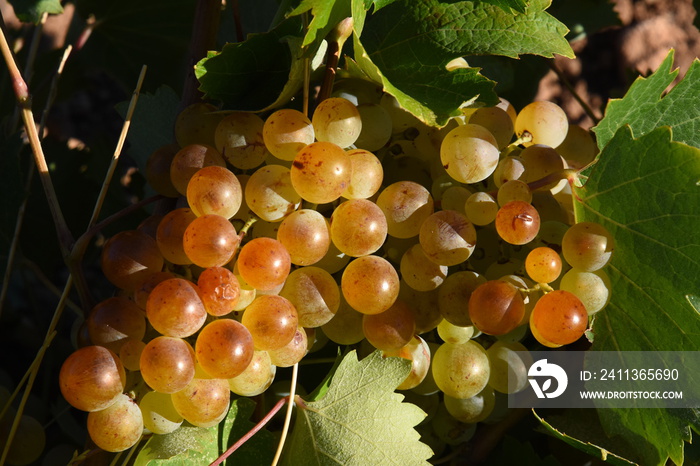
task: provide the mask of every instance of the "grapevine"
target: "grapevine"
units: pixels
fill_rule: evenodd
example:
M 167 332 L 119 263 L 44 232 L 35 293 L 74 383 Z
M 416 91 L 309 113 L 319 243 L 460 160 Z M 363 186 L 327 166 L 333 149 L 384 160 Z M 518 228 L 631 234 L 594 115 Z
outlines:
M 694 96 L 696 61 L 682 82 L 660 101 L 650 88 L 665 90 L 673 53 L 651 77 L 635 81 L 626 100 L 613 101 L 594 130 L 575 123 L 556 102 L 499 96 L 500 87 L 485 75 L 504 58 L 573 56 L 565 25 L 547 12 L 548 1 L 473 2 L 337 1 L 326 4 L 307 0 L 282 4 L 269 30 L 243 38 L 239 2 L 221 4 L 235 18 L 233 26 L 200 4 L 194 28 L 211 21 L 238 39 L 225 44 L 208 41 L 203 52 L 196 29 L 182 94 L 160 86 L 154 95 L 141 90 L 151 71 L 143 67 L 130 101 L 120 106 L 125 121 L 79 237 L 63 213 L 64 201 L 56 192 L 52 144 L 35 122 L 27 77 L 21 74 L 4 32 L 1 44 L 26 137 L 55 229 L 55 241 L 67 271 L 52 320 L 23 379 L 0 383 L 0 464 L 165 464 L 168 460 L 188 464 L 302 464 L 361 464 L 384 464 L 389 457 L 401 464 L 495 464 L 514 461 L 507 449 L 525 446 L 527 461 L 540 462 L 549 452 L 541 440 L 509 434 L 539 424 L 561 445 L 560 462 L 583 453 L 618 464 L 682 464 L 688 427 L 700 428 L 696 412 L 677 417 L 661 412 L 661 421 L 675 427 L 672 447 L 653 437 L 638 451 L 628 445 L 645 423 L 624 424 L 623 441 L 598 444 L 578 432 L 563 431 L 568 418 L 508 407 L 508 395 L 528 389 L 529 351 L 605 350 L 620 343 L 622 350 L 700 350 L 697 288 L 673 268 L 682 264 L 697 272 L 696 257 L 672 256 L 667 289 L 673 323 L 688 328 L 681 337 L 637 339 L 630 333 L 610 334 L 635 303 L 624 283 L 637 265 L 629 232 L 637 222 L 620 213 L 606 194 L 655 172 L 643 167 L 637 175 L 613 170 L 628 148 L 656 148 L 679 169 L 672 187 L 684 195 L 668 215 L 693 219 L 684 201 L 698 196 L 686 186 L 700 174 L 697 136 L 666 103 Z M 31 406 L 37 378 L 52 387 L 53 423 L 74 425 L 65 449 L 51 448 L 52 436 Z M 633 96 L 654 105 L 662 123 L 651 127 L 630 105 Z M 499 25 L 472 43 L 461 30 L 484 16 Z M 11 278 L 16 245 L 10 247 L 0 310 L 13 304 Z M 626 412 L 611 409 L 588 421 L 605 433 Z M 543 35 L 529 42 L 508 42 L 531 25 Z M 689 250 L 699 234 L 694 230 L 673 251 Z M 61 2 L 48 1 L 41 17 L 60 12 Z M 111 196 L 128 192 L 131 206 L 119 206 Z M 115 188 L 118 167 L 133 164 Z M 37 374 L 52 363 L 47 381 Z M 57 73 L 50 95 L 61 88 Z M 27 169 L 17 156 L 16 172 Z M 651 222 L 659 206 L 649 205 Z

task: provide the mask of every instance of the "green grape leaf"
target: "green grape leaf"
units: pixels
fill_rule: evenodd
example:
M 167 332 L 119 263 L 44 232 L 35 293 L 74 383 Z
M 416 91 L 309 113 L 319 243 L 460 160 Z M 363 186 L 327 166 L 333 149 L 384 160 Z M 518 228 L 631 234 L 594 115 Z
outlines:
M 154 94 L 147 93 L 139 95 L 127 137 L 129 144 L 128 153 L 136 163 L 141 172 L 145 173 L 146 164 L 151 153 L 160 147 L 174 142 L 173 129 L 179 108 L 179 98 L 172 88 L 162 85 Z M 130 101 L 125 101 L 117 104 L 117 110 L 122 118 L 126 117 Z
M 595 317 L 593 350 L 618 351 L 700 351 L 700 317 L 685 296 L 698 293 L 700 272 L 700 212 L 696 209 L 700 202 L 700 149 L 672 141 L 672 131 L 667 127 L 656 128 L 635 139 L 629 126 L 623 126 L 607 144 L 591 169 L 587 183 L 581 188 L 575 188 L 575 210 L 577 221 L 592 221 L 604 225 L 615 237 L 615 252 L 606 270 L 612 283 L 612 296 L 609 305 Z M 683 462 L 683 441 L 690 441 L 689 425 L 700 430 L 700 418 L 689 410 L 629 409 L 599 409 L 601 423 L 608 433 L 619 435 L 644 452 L 643 464 L 663 464 L 669 456 L 677 465 Z M 690 113 L 692 109 L 679 105 L 678 113 Z M 648 108 L 644 100 L 638 100 L 635 105 Z M 649 109 L 647 114 L 656 120 L 653 110 Z
M 255 403 L 246 397 L 233 400 L 225 419 L 216 426 L 205 428 L 197 427 L 185 424 L 172 433 L 163 435 L 153 435 L 146 443 L 139 453 L 135 461 L 134 466 L 184 466 L 194 464 L 208 464 L 215 460 L 234 443 L 249 431 L 255 425 L 249 420 L 254 411 Z M 274 455 L 276 440 L 270 432 L 262 429 L 250 438 L 238 449 L 226 459 L 224 465 L 245 464 L 271 464 Z
M 197 427 L 183 424 L 180 428 L 169 434 L 159 435 L 153 435 L 141 449 L 134 462 L 134 466 L 184 466 L 194 464 L 209 464 L 218 458 L 217 439 L 217 427 L 207 428 Z
M 599 421 L 595 416 L 595 412 L 590 410 L 577 410 L 574 416 L 571 412 L 565 416 L 553 416 L 546 420 L 533 410 L 536 419 L 540 422 L 546 433 L 594 457 L 605 461 L 616 466 L 629 466 L 635 464 L 619 454 L 622 450 L 629 457 L 633 456 L 635 451 L 621 441 L 614 444 L 615 452 L 610 451 L 608 445 L 613 441 L 603 433 Z M 586 441 L 576 438 L 586 436 Z M 557 424 L 556 428 L 551 424 Z
M 329 388 L 323 397 L 298 407 L 294 427 L 283 458 L 288 465 L 369 465 L 374 464 L 425 465 L 432 452 L 429 447 L 419 441 L 419 433 L 413 428 L 426 416 L 417 406 L 401 402 L 404 396 L 393 391 L 410 372 L 410 362 L 399 358 L 383 358 L 378 350 L 359 362 L 354 351 L 345 356 L 335 372 Z
M 61 4 L 60 0 L 13 0 L 8 3 L 12 4 L 15 14 L 20 21 L 25 22 L 38 23 L 40 20 L 43 13 L 55 14 L 59 14 L 63 12 L 63 8 Z
M 556 54 L 572 57 L 573 53 L 564 36 L 568 31 L 565 26 L 543 10 L 549 3 L 545 0 L 532 1 L 524 14 L 513 15 L 496 6 L 482 2 L 455 2 L 443 3 L 436 0 L 396 1 L 367 17 L 362 0 L 353 0 L 353 17 L 355 21 L 354 51 L 356 61 L 367 74 L 384 86 L 385 90 L 395 96 L 403 107 L 428 124 L 439 126 L 444 125 L 450 116 L 458 114 L 460 105 L 477 99 L 486 104 L 494 104 L 498 99 L 493 90 L 494 83 L 480 74 L 477 68 L 464 68 L 448 71 L 445 67 L 452 60 L 466 55 L 489 54 L 502 55 L 515 58 L 523 54 L 533 54 L 550 57 Z
M 313 44 L 312 49 L 318 49 L 322 40 L 326 37 L 330 30 L 334 28 L 339 22 L 351 15 L 350 0 L 303 0 L 299 6 L 290 13 L 290 16 L 298 15 L 311 10 L 313 16 L 303 40 L 302 48 Z
M 700 89 L 700 61 L 694 59 L 685 76 L 667 95 L 663 96 L 664 92 L 678 75 L 678 69 L 671 71 L 675 51 L 671 50 L 664 61 L 654 73 L 647 78 L 639 78 L 635 81 L 622 99 L 611 100 L 606 108 L 605 117 L 594 129 L 598 144 L 601 149 L 609 142 L 621 126 L 629 125 L 635 138 L 644 134 L 660 126 L 671 126 L 673 130 L 673 140 L 700 148 Z
M 529 1 L 525 0 L 481 0 L 485 3 L 489 3 L 497 6 L 506 12 L 513 10 L 520 13 L 525 13 L 528 5 Z
M 268 33 L 251 34 L 245 42 L 225 44 L 221 52 L 213 52 L 195 65 L 195 73 L 200 83 L 200 89 L 208 99 L 221 100 L 227 108 L 244 111 L 261 111 L 274 108 L 287 102 L 296 94 L 303 84 L 304 62 L 297 54 L 301 44 L 303 31 L 300 16 L 294 16 L 283 21 Z M 322 55 L 324 51 L 323 47 L 314 51 L 314 55 Z M 312 59 L 312 68 L 318 67 L 317 61 Z
M 253 414 L 256 404 L 251 399 L 243 397 L 233 400 L 231 407 L 225 420 L 220 424 L 219 447 L 220 453 L 225 451 L 254 427 L 254 423 L 249 420 Z M 240 465 L 271 464 L 273 460 L 277 443 L 274 435 L 265 429 L 261 429 L 227 458 L 224 464 L 228 466 Z

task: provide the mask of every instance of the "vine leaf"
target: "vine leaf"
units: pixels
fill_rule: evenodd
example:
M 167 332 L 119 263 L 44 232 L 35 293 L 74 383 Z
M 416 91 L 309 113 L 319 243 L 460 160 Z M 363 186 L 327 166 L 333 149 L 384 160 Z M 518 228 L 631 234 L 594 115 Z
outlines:
M 314 50 L 318 49 L 322 40 L 326 37 L 330 30 L 334 27 L 341 21 L 351 15 L 350 0 L 303 0 L 299 6 L 290 13 L 290 16 L 295 16 L 311 10 L 313 16 L 303 40 L 302 47 L 306 47 L 312 45 L 311 49 Z
M 543 0 L 532 1 L 523 14 L 507 12 L 499 7 L 485 2 L 442 2 L 438 0 L 396 1 L 367 16 L 363 0 L 353 0 L 352 12 L 355 23 L 354 47 L 355 59 L 366 73 L 384 86 L 385 90 L 395 96 L 403 107 L 428 124 L 438 126 L 444 125 L 451 116 L 457 115 L 462 104 L 476 99 L 485 104 L 495 104 L 498 98 L 493 90 L 495 83 L 480 74 L 478 68 L 464 68 L 448 71 L 445 67 L 451 60 L 468 55 L 491 54 L 516 58 L 523 54 L 535 54 L 551 58 L 555 53 L 573 58 L 573 52 L 564 37 L 569 31 L 564 25 L 544 11 L 550 2 Z
M 60 0 L 13 0 L 8 3 L 12 4 L 15 14 L 20 21 L 25 22 L 38 23 L 40 20 L 43 13 L 55 14 L 59 14 L 63 12 L 63 8 L 61 4 Z
M 413 428 L 426 416 L 417 406 L 401 402 L 404 396 L 393 391 L 403 381 L 410 371 L 410 362 L 400 358 L 383 358 L 378 350 L 359 362 L 354 351 L 347 354 L 340 363 L 325 394 L 319 399 L 298 407 L 296 420 L 284 458 L 287 465 L 365 465 L 370 464 L 427 465 L 427 459 L 433 455 L 430 448 L 419 441 L 419 433 Z
M 635 139 L 629 126 L 623 126 L 607 144 L 591 169 L 587 184 L 575 190 L 577 201 L 575 205 L 577 221 L 592 221 L 604 225 L 615 238 L 615 251 L 607 272 L 611 280 L 613 293 L 609 305 L 595 317 L 593 350 L 610 351 L 700 351 L 700 317 L 685 296 L 698 293 L 700 270 L 700 212 L 696 209 L 700 202 L 700 149 L 672 141 L 672 133 L 669 127 L 656 128 Z M 676 464 L 683 464 L 683 441 L 690 441 L 689 425 L 700 430 L 700 417 L 690 410 L 632 409 L 601 409 L 599 415 L 604 429 L 611 435 L 619 435 L 631 444 L 638 445 L 642 464 L 664 464 L 669 456 Z M 649 115 L 654 111 L 642 101 L 637 101 L 638 107 L 647 107 Z M 685 112 L 685 107 L 678 106 L 676 111 Z
M 669 126 L 673 128 L 673 140 L 700 148 L 700 106 L 698 102 L 700 98 L 700 61 L 694 59 L 685 76 L 667 95 L 663 96 L 665 91 L 678 75 L 678 70 L 671 70 L 674 54 L 672 49 L 656 72 L 647 78 L 639 78 L 635 81 L 622 99 L 611 100 L 606 108 L 605 117 L 594 129 L 600 150 L 610 141 L 620 127 L 626 124 L 630 126 L 632 133 L 635 137 L 645 134 L 660 126 Z
M 209 464 L 218 458 L 220 454 L 252 428 L 253 424 L 249 419 L 255 409 L 255 403 L 247 398 L 238 398 L 233 401 L 225 419 L 219 425 L 208 428 L 197 427 L 185 424 L 170 434 L 152 436 L 140 451 L 133 466 L 185 466 L 193 464 Z M 276 442 L 272 433 L 262 429 L 249 439 L 226 460 L 225 465 L 244 464 L 271 464 L 274 454 Z
M 251 34 L 245 42 L 226 44 L 220 52 L 210 52 L 208 56 L 197 63 L 195 67 L 195 74 L 200 83 L 200 90 L 204 93 L 206 98 L 222 101 L 227 108 L 244 111 L 264 111 L 287 103 L 299 90 L 303 84 L 304 62 L 298 54 L 303 37 L 302 24 L 299 15 L 282 21 L 277 27 L 267 33 Z M 312 51 L 312 55 L 323 55 L 324 46 Z M 317 68 L 320 64 L 314 59 L 311 68 Z

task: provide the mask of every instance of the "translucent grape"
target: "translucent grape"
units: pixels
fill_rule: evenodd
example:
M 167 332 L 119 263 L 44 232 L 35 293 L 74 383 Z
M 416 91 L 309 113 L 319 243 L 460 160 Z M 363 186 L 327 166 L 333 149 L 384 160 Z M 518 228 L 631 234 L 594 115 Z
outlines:
M 172 397 L 168 394 L 162 393 L 155 391 L 151 391 L 144 395 L 139 404 L 143 419 L 144 427 L 154 434 L 166 434 L 174 431 L 179 428 L 183 421 L 183 417 L 176 411 L 172 403 Z
M 341 294 L 340 303 L 338 309 L 331 319 L 321 327 L 324 334 L 332 341 L 341 345 L 349 345 L 358 343 L 364 339 L 364 332 L 362 327 L 363 317 L 365 315 L 352 308 Z
M 460 271 L 448 275 L 443 284 L 438 290 L 438 307 L 444 319 L 456 326 L 465 327 L 472 325 L 472 321 L 469 315 L 468 303 L 472 293 L 477 287 L 486 282 L 484 277 L 475 272 L 469 271 Z
M 210 315 L 217 316 L 222 316 L 231 312 L 236 306 L 240 298 L 241 291 L 239 282 L 235 275 L 230 270 L 223 267 L 211 267 L 204 270 L 199 277 L 197 283 L 201 298 L 206 310 Z
M 499 205 L 502 206 L 512 201 L 522 201 L 530 204 L 532 200 L 532 194 L 528 184 L 520 180 L 510 180 L 502 184 L 497 193 L 497 200 Z
M 443 343 L 434 354 L 432 360 L 432 374 L 435 382 L 441 391 L 446 395 L 461 399 L 469 398 L 479 393 L 486 387 L 490 374 L 490 368 L 488 358 L 482 346 L 473 340 L 459 344 Z
M 91 438 L 100 449 L 110 452 L 116 452 L 123 451 L 135 445 L 140 439 L 143 432 L 144 425 L 142 413 L 137 404 L 127 395 L 121 394 L 113 404 L 103 410 L 89 413 L 87 419 L 87 428 Z
M 366 314 L 363 318 L 363 331 L 367 339 L 375 348 L 386 351 L 397 350 L 408 344 L 413 337 L 415 330 L 415 318 L 410 308 L 404 301 L 397 299 L 387 310 L 377 314 Z
M 161 282 L 171 278 L 176 278 L 176 275 L 170 272 L 163 271 L 161 272 L 157 272 L 151 275 L 136 288 L 133 293 L 133 300 L 141 309 L 146 310 L 148 297 L 154 288 Z
M 425 378 L 430 369 L 430 361 L 431 357 L 430 350 L 426 342 L 419 336 L 413 336 L 407 344 L 400 348 L 392 350 L 383 350 L 383 357 L 399 357 L 412 361 L 411 372 L 397 388 L 397 390 L 409 390 L 419 385 Z
M 570 292 L 578 297 L 584 305 L 589 316 L 601 311 L 608 304 L 611 294 L 611 285 L 608 277 L 604 270 L 597 270 L 593 272 L 582 271 L 573 267 L 562 278 L 559 287 L 562 290 Z
M 441 204 L 441 209 L 444 211 L 452 210 L 460 213 L 464 213 L 465 204 L 472 194 L 470 190 L 462 186 L 451 186 L 442 193 Z
M 536 144 L 541 144 L 553 147 L 559 146 L 565 139 L 568 129 L 568 122 L 566 114 L 559 106 L 554 103 L 546 101 L 536 101 L 527 105 L 518 113 L 515 123 L 515 132 L 518 138 L 522 138 L 523 136 L 530 135 L 532 139 L 528 142 L 524 142 L 525 146 Z
M 325 256 L 329 249 L 331 241 L 327 220 L 317 211 L 309 209 L 301 209 L 291 213 L 280 223 L 277 233 L 277 240 L 282 243 L 289 253 L 292 264 L 305 266 L 315 264 Z
M 535 238 L 539 230 L 540 224 L 540 219 L 537 210 L 531 205 L 522 201 L 511 201 L 500 208 L 495 219 L 495 226 L 499 236 L 505 241 L 511 244 L 518 245 L 527 244 Z
M 195 353 L 198 363 L 206 373 L 215 378 L 232 378 L 241 373 L 249 364 L 253 355 L 253 340 L 248 330 L 238 321 L 231 319 L 218 319 L 207 324 L 199 333 L 195 346 Z
M 351 164 L 351 177 L 348 185 L 342 193 L 342 197 L 349 199 L 367 199 L 374 195 L 380 188 L 384 177 L 384 173 L 382 165 L 378 158 L 373 153 L 363 149 L 354 149 L 347 151 Z
M 312 143 L 315 139 L 314 129 L 311 122 L 304 114 L 297 110 L 293 109 L 280 109 L 271 114 L 265 121 L 263 128 L 263 138 L 268 151 L 277 158 L 288 161 L 293 160 L 297 153 L 307 145 Z
M 374 253 L 381 247 L 387 237 L 387 222 L 383 211 L 374 203 L 365 199 L 352 199 L 338 205 L 331 216 L 330 230 L 331 238 L 336 247 L 342 252 L 352 257 L 358 257 Z
M 327 271 L 332 274 L 339 272 L 349 263 L 351 257 L 341 252 L 331 241 L 328 251 L 321 260 L 315 263 L 314 265 Z
M 430 259 L 420 244 L 416 244 L 406 251 L 402 257 L 400 265 L 401 276 L 408 286 L 418 291 L 429 291 L 438 288 L 444 281 L 448 273 L 448 266 L 437 264 Z
M 469 117 L 468 122 L 485 127 L 493 135 L 497 142 L 496 146 L 501 149 L 508 145 L 512 139 L 514 134 L 514 122 L 508 114 L 506 110 L 498 107 L 483 107 L 475 110 Z
M 545 346 L 560 346 L 572 343 L 580 338 L 584 333 L 588 325 L 588 315 L 584 304 L 572 293 L 562 290 L 555 290 L 544 295 L 536 303 L 530 318 L 530 328 L 536 339 Z
M 305 356 L 308 351 L 308 338 L 305 329 L 300 325 L 289 343 L 282 347 L 274 350 L 269 350 L 270 362 L 277 367 L 290 367 L 299 362 Z
M 481 226 L 489 224 L 495 220 L 499 208 L 495 199 L 487 193 L 483 192 L 477 192 L 470 195 L 466 201 L 464 206 L 464 210 L 468 218 L 473 224 Z
M 282 243 L 272 238 L 261 237 L 251 240 L 242 247 L 238 256 L 237 265 L 239 273 L 248 284 L 259 290 L 271 290 L 283 284 L 289 274 L 291 267 L 291 257 Z
M 600 269 L 608 263 L 614 249 L 614 239 L 610 233 L 606 228 L 599 224 L 591 222 L 580 222 L 570 227 L 564 235 L 562 242 L 562 252 L 566 261 L 573 267 L 585 271 L 595 271 Z
M 418 291 L 407 285 L 404 280 L 400 281 L 399 298 L 408 304 L 414 315 L 416 323 L 416 334 L 422 334 L 434 330 L 442 319 L 437 302 L 437 298 L 438 290 L 422 291 Z
M 333 318 L 340 305 L 340 289 L 332 275 L 321 268 L 311 266 L 297 269 L 289 275 L 279 296 L 287 298 L 297 310 L 299 325 L 303 327 L 313 328 L 323 325 Z
M 263 220 L 270 222 L 280 221 L 299 207 L 301 203 L 301 196 L 297 193 L 292 184 L 290 168 L 279 165 L 268 165 L 258 169 L 250 177 L 245 186 L 245 201 L 250 210 Z
M 500 187 L 504 183 L 510 180 L 516 180 L 522 177 L 525 170 L 523 160 L 518 156 L 510 155 L 501 159 L 493 174 L 493 179 L 496 187 Z
M 499 160 L 499 153 L 495 139 L 483 138 L 476 132 L 472 131 L 471 126 L 479 125 L 462 125 L 450 131 L 442 143 L 440 150 L 441 161 L 447 173 L 457 181 L 469 184 L 478 182 L 487 178 L 494 172 Z M 489 135 L 488 130 L 484 129 Z
M 420 244 L 428 258 L 437 264 L 451 266 L 459 264 L 467 260 L 474 250 L 476 243 L 476 231 L 465 215 L 453 210 L 442 210 L 431 215 L 424 221 L 420 229 L 419 238 Z
M 178 208 L 166 214 L 159 224 L 156 233 L 156 240 L 160 251 L 165 259 L 174 264 L 182 265 L 191 264 L 192 262 L 184 251 L 183 241 L 184 233 L 191 222 L 198 217 L 188 208 Z
M 392 121 L 390 115 L 382 106 L 377 103 L 366 103 L 357 106 L 362 122 L 360 133 L 355 142 L 357 146 L 370 151 L 374 151 L 382 148 L 388 143 L 392 134 Z
M 130 339 L 125 341 L 121 348 L 120 347 L 119 357 L 125 369 L 131 371 L 140 371 L 140 360 L 141 354 L 146 345 L 143 341 Z
M 188 280 L 179 278 L 172 278 L 159 283 L 149 295 L 146 308 L 147 317 L 154 329 L 163 335 L 180 338 L 184 338 L 194 334 L 201 328 L 207 317 L 206 309 L 201 299 L 196 285 Z
M 188 184 L 186 195 L 188 203 L 194 214 L 200 216 L 207 214 L 216 214 L 228 219 L 232 218 L 239 210 L 242 202 L 242 190 L 239 180 L 231 171 L 224 167 L 210 166 L 201 169 L 195 173 Z
M 291 341 L 298 327 L 298 316 L 296 310 L 290 301 L 283 297 L 274 295 L 263 295 L 256 298 L 244 312 L 241 323 L 250 331 L 256 350 L 273 350 L 283 347 Z
M 399 290 L 399 277 L 393 266 L 383 258 L 373 255 L 368 255 L 356 259 L 349 263 L 342 274 L 341 285 L 342 292 L 349 305 L 363 314 L 376 314 L 387 310 L 394 302 L 398 296 Z
M 596 143 L 590 131 L 587 130 L 578 125 L 570 124 L 568 130 L 566 137 L 562 143 L 556 147 L 556 151 L 566 160 L 570 168 L 579 169 L 583 168 L 594 160 L 599 151 Z
M 138 230 L 126 230 L 114 235 L 104 244 L 101 256 L 101 269 L 108 280 L 117 287 L 128 291 L 132 291 L 151 275 L 162 270 L 164 260 L 156 242 L 153 238 Z
M 217 149 L 232 166 L 241 169 L 250 169 L 261 165 L 268 153 L 263 137 L 263 120 L 255 114 L 247 112 L 233 112 L 221 120 L 215 129 L 215 144 Z
M 441 319 L 443 320 L 438 324 L 437 329 L 438 334 L 443 341 L 445 342 L 454 344 L 468 342 L 474 334 L 474 326 L 456 326 L 445 319 Z
M 190 105 L 180 112 L 177 116 L 174 129 L 175 137 L 179 146 L 184 147 L 190 144 L 200 143 L 215 146 L 214 137 L 215 129 L 222 117 L 221 114 L 217 113 L 217 108 L 213 104 L 199 102 Z
M 424 187 L 414 182 L 408 181 L 392 183 L 382 191 L 377 199 L 376 203 L 384 212 L 387 222 L 388 234 L 398 238 L 410 238 L 419 234 L 420 227 L 424 220 L 434 212 L 434 203 L 429 191 Z
M 115 353 L 102 346 L 87 346 L 74 351 L 62 364 L 59 376 L 59 383 L 61 392 L 68 403 L 79 410 L 91 412 L 104 409 L 111 405 L 124 390 L 126 381 L 126 375 L 123 365 Z
M 506 99 L 502 97 L 499 97 L 499 102 L 496 106 L 504 110 L 509 116 L 514 124 L 517 117 L 517 113 L 514 106 Z
M 359 111 L 353 103 L 346 99 L 339 97 L 332 97 L 324 100 L 317 106 L 312 116 L 312 124 L 318 141 L 330 142 L 344 148 L 354 144 L 361 132 L 362 128 L 362 119 Z
M 179 193 L 172 183 L 170 175 L 170 168 L 173 160 L 180 147 L 175 144 L 168 144 L 157 149 L 150 155 L 146 163 L 145 176 L 149 185 L 158 193 L 168 197 L 179 197 Z
M 264 392 L 273 382 L 276 372 L 276 366 L 272 365 L 270 357 L 267 351 L 255 351 L 252 359 L 250 363 L 243 372 L 234 378 L 228 379 L 229 390 L 237 395 L 250 397 L 258 395 Z
M 562 267 L 561 259 L 558 253 L 553 249 L 546 247 L 538 247 L 529 252 L 525 262 L 526 271 L 529 277 L 537 283 L 550 283 L 556 280 L 561 273 Z
M 170 166 L 170 175 L 172 184 L 181 195 L 186 196 L 188 184 L 193 175 L 203 167 L 215 165 L 216 166 L 225 167 L 226 163 L 218 150 L 211 146 L 200 144 L 191 144 L 184 147 L 177 152 Z
M 144 312 L 132 301 L 123 297 L 112 297 L 98 303 L 91 311 L 87 319 L 87 325 L 90 338 L 93 344 L 104 346 L 118 354 L 123 344 L 130 339 L 140 340 L 145 336 L 146 324 Z
M 184 388 L 193 378 L 195 374 L 195 355 L 194 351 L 188 342 L 178 338 L 159 336 L 148 342 L 141 355 L 140 365 L 142 378 L 153 389 L 162 393 L 174 393 Z
M 519 392 L 529 386 L 528 379 L 528 371 L 533 362 L 526 347 L 520 343 L 516 342 L 510 342 L 498 341 L 486 350 L 489 358 L 491 370 L 489 385 L 496 391 L 509 394 Z
M 349 156 L 340 146 L 330 142 L 315 142 L 307 146 L 298 153 L 293 162 L 291 170 L 291 179 L 292 185 L 299 195 L 306 201 L 319 204 L 331 202 L 339 198 L 349 185 L 352 173 L 352 166 Z
M 537 144 L 525 148 L 520 154 L 520 158 L 523 163 L 524 171 L 521 180 L 527 183 L 531 183 L 539 180 L 551 174 L 557 173 L 566 168 L 564 160 L 555 150 L 548 146 Z M 538 188 L 541 190 L 548 190 L 554 188 L 561 180 L 556 179 L 549 183 Z
M 520 325 L 524 315 L 525 309 L 524 301 L 518 289 L 510 283 L 499 280 L 491 280 L 477 287 L 472 293 L 469 300 L 469 315 L 474 325 L 481 331 L 490 335 L 500 335 L 508 333 Z
M 183 248 L 187 256 L 194 264 L 204 268 L 222 266 L 228 263 L 233 257 L 238 247 L 240 239 L 233 224 L 224 217 L 214 214 L 207 214 L 197 218 L 190 223 L 185 230 L 183 237 Z
M 443 399 L 444 405 L 449 414 L 457 420 L 464 423 L 475 423 L 480 422 L 487 418 L 493 411 L 495 404 L 495 396 L 494 389 L 487 385 L 482 391 L 471 397 L 462 399 L 445 395 Z
M 177 412 L 186 420 L 195 426 L 207 428 L 219 424 L 227 414 L 230 403 L 230 392 L 228 381 L 224 379 L 204 379 L 194 378 L 185 388 L 171 395 L 173 404 Z

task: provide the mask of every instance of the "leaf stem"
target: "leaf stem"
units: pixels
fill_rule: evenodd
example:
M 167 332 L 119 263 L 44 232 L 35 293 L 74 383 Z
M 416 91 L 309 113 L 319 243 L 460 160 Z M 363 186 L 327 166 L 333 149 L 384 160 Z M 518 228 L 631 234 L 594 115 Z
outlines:
M 291 422 L 291 418 L 294 406 L 294 402 L 290 401 L 287 406 L 284 424 L 276 453 L 271 465 L 272 466 L 276 466 L 278 463 L 282 453 Z M 294 363 L 290 385 L 289 400 L 294 400 L 296 393 L 295 393 L 297 381 L 299 363 Z
M 290 399 L 289 395 L 280 399 L 266 415 L 247 433 L 236 442 L 216 460 L 209 465 L 211 466 L 216 466 L 220 464 L 225 460 L 268 423 Z

